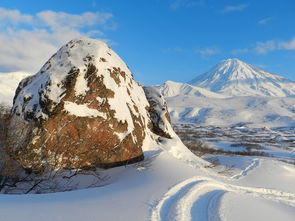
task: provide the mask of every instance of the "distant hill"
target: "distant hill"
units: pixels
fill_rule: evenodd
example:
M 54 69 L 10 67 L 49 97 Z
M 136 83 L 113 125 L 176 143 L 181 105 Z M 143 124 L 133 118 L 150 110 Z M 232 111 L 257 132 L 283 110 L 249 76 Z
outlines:
M 212 92 L 203 88 L 184 83 L 170 81 L 166 81 L 164 84 L 156 86 L 154 87 L 158 88 L 164 97 L 171 97 L 181 95 L 191 96 L 204 97 L 221 98 L 225 98 L 226 96 Z

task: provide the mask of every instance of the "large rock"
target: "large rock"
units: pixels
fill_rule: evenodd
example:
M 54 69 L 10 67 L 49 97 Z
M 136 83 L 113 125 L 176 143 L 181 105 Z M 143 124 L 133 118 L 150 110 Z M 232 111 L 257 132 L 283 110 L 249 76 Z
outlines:
M 106 168 L 138 161 L 143 159 L 142 145 L 145 138 L 149 137 L 149 132 L 152 125 L 148 114 L 149 105 L 142 87 L 134 81 L 132 74 L 126 65 L 113 50 L 101 41 L 88 39 L 72 40 L 53 55 L 37 74 L 24 79 L 19 85 L 15 95 L 9 134 L 10 140 L 7 146 L 9 152 L 23 167 L 35 170 L 67 168 L 80 168 L 92 166 Z
M 168 138 L 172 138 L 173 134 L 174 134 L 172 130 L 173 130 L 171 126 L 171 120 L 167 105 L 165 100 L 159 89 L 158 89 L 154 87 L 144 87 L 144 90 L 148 101 L 150 105 L 148 110 L 149 112 L 152 123 L 152 129 L 151 127 L 152 132 L 160 136 Z

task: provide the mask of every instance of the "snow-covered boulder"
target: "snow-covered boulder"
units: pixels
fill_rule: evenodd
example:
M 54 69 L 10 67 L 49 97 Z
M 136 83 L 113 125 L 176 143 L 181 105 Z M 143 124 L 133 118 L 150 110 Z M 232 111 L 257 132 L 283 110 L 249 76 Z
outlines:
M 149 104 L 142 87 L 134 81 L 132 73 L 118 55 L 102 41 L 90 39 L 79 39 L 71 41 L 60 49 L 57 53 L 53 55 L 37 74 L 26 78 L 19 85 L 15 94 L 9 133 L 10 141 L 7 146 L 9 153 L 25 168 L 30 168 L 34 170 L 42 170 L 46 168 L 79 168 L 96 166 L 104 168 L 116 166 L 143 160 L 142 146 L 145 139 L 150 139 L 149 135 L 151 123 L 148 111 Z
M 144 87 L 144 90 L 148 101 L 150 105 L 149 109 L 149 113 L 151 118 L 152 124 L 152 131 L 156 134 L 163 137 L 170 138 L 172 137 L 174 133 L 172 133 L 171 121 L 166 102 L 163 96 L 158 89 L 157 89 L 153 87 Z

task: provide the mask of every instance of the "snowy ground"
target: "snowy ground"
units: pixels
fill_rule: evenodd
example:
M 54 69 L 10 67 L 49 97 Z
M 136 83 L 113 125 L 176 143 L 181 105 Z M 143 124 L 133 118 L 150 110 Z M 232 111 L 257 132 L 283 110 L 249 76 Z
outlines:
M 167 140 L 156 146 L 145 145 L 146 160 L 137 164 L 109 170 L 109 175 L 112 179 L 112 183 L 106 186 L 69 192 L 45 194 L 13 195 L 0 195 L 0 204 L 1 220 L 44 220 L 57 221 L 94 220 L 207 220 L 294 220 L 295 214 L 295 166 L 289 163 L 281 162 L 277 158 L 253 156 L 243 157 L 235 156 L 236 169 L 228 173 L 220 173 L 201 159 L 186 151 L 180 142 L 175 139 L 171 141 Z M 226 155 L 223 160 L 227 163 Z
M 185 134 L 185 136 L 181 136 L 185 144 L 186 143 L 197 140 L 207 143 L 210 148 L 224 151 L 224 154 L 235 153 L 240 155 L 261 156 L 274 158 L 278 160 L 289 162 L 295 164 L 295 128 L 252 128 L 241 126 L 243 127 L 225 127 L 203 126 L 192 124 L 175 124 L 174 128 L 178 133 Z
M 68 192 L 44 194 L 0 195 L 0 206 L 1 220 L 12 221 L 20 220 L 25 221 L 59 221 L 136 220 L 198 220 L 202 221 L 213 220 L 239 221 L 248 220 L 276 220 L 293 221 L 295 216 L 295 165 L 294 128 L 270 128 L 274 126 L 291 126 L 295 124 L 294 117 L 294 98 L 239 97 L 229 98 L 216 98 L 212 92 L 209 97 L 206 91 L 201 91 L 195 88 L 185 87 L 186 95 L 167 99 L 173 119 L 189 122 L 199 123 L 199 126 L 193 125 L 194 132 L 190 137 L 208 142 L 213 149 L 226 151 L 239 152 L 246 151 L 255 153 L 250 155 L 224 154 L 206 154 L 202 156 L 204 160 L 187 151 L 177 139 L 172 141 L 166 140 L 159 145 L 145 144 L 145 161 L 137 164 L 107 170 L 108 184 L 104 186 Z M 10 75 L 9 80 L 0 78 L 0 83 L 8 88 L 0 97 L 8 98 L 0 101 L 11 105 L 13 94 L 19 80 Z M 211 124 L 223 126 L 219 127 L 206 126 Z M 255 129 L 255 124 L 263 127 Z M 218 158 L 218 165 L 213 164 Z M 258 151 L 264 153 L 255 155 Z
M 166 99 L 172 119 L 175 123 L 179 122 L 194 123 L 205 126 L 211 125 L 224 127 L 233 126 L 244 125 L 255 128 L 260 127 L 291 127 L 295 125 L 295 98 L 293 97 L 280 98 L 276 97 L 269 97 L 247 96 L 241 97 L 219 98 L 205 97 L 186 95 L 178 95 L 180 96 L 168 97 Z

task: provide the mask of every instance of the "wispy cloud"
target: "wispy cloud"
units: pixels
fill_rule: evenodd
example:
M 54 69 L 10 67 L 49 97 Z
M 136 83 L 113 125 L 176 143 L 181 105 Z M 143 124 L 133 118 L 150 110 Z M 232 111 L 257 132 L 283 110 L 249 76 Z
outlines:
M 257 42 L 255 47 L 254 50 L 257 54 L 266 54 L 269 52 L 277 50 L 295 50 L 295 37 L 289 41 L 283 41 L 271 40 L 263 42 Z
M 66 26 L 72 28 L 78 28 L 96 25 L 96 24 L 100 25 L 104 25 L 112 16 L 112 14 L 108 13 L 102 13 L 98 12 L 94 13 L 90 12 L 86 12 L 81 14 L 70 14 L 62 12 L 47 11 L 43 11 L 36 14 L 35 18 L 38 21 L 42 22 L 44 26 L 48 26 L 52 29 L 59 29 L 62 27 Z
M 261 25 L 265 25 L 274 19 L 273 17 L 269 17 L 262 19 L 258 21 L 258 24 Z
M 277 43 L 273 40 L 268 40 L 270 41 L 262 42 L 257 42 L 256 44 L 256 48 L 255 46 L 254 51 L 258 54 L 265 54 L 271 51 L 273 51 L 277 49 Z
M 181 8 L 187 8 L 191 7 L 204 6 L 206 5 L 206 1 L 204 0 L 194 0 L 196 1 L 192 0 L 174 0 L 170 5 L 169 7 L 174 10 Z
M 295 50 L 295 36 L 293 39 L 288 42 L 281 42 L 279 43 L 279 47 L 280 49 L 291 50 Z
M 29 24 L 33 22 L 33 16 L 28 14 L 23 14 L 19 12 L 21 11 L 15 10 L 8 10 L 4 8 L 0 8 L 0 18 L 1 24 L 2 26 L 7 24 L 11 24 L 15 25 L 21 23 L 25 24 Z
M 35 14 L 24 14 L 17 10 L 11 10 L 3 8 L 0 8 L 0 43 L 0 71 L 16 71 L 20 70 L 24 71 L 33 72 L 37 71 L 43 64 L 61 45 L 74 38 L 81 37 L 102 37 L 104 34 L 103 30 L 108 27 L 113 25 L 112 18 L 112 14 L 99 12 L 87 12 L 80 14 L 71 14 L 63 12 L 47 11 L 42 11 Z M 89 31 L 83 31 L 85 27 Z
M 250 6 L 249 4 L 242 4 L 238 5 L 229 5 L 224 7 L 221 11 L 223 13 L 227 13 L 239 11 L 242 11 Z
M 295 37 L 290 40 L 291 41 L 272 40 L 265 41 L 261 42 L 256 42 L 254 46 L 248 48 L 234 49 L 230 51 L 230 54 L 235 55 L 243 54 L 252 53 L 260 55 L 263 55 L 273 51 L 282 50 L 295 50 Z
M 221 51 L 217 48 L 213 47 L 215 48 L 210 48 L 198 49 L 195 51 L 196 53 L 201 55 L 204 56 L 208 56 L 215 55 L 221 53 Z
M 266 54 L 269 52 L 277 50 L 295 50 L 295 37 L 289 41 L 278 41 L 272 40 L 264 42 L 258 42 L 256 43 L 255 52 L 258 54 Z

